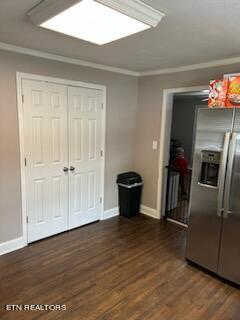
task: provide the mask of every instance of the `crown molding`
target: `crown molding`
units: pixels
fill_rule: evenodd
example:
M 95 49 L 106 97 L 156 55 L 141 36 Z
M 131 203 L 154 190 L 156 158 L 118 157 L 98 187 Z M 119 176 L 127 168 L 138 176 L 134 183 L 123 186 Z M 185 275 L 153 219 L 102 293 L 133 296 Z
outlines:
M 237 57 L 213 61 L 204 63 L 189 65 L 173 68 L 162 69 L 138 72 L 126 69 L 119 68 L 101 64 L 94 63 L 87 61 L 82 60 L 49 53 L 37 50 L 11 45 L 6 43 L 0 42 L 0 50 L 14 52 L 28 55 L 42 58 L 55 61 L 92 68 L 116 73 L 138 77 L 149 76 L 174 73 L 190 71 L 203 69 L 221 66 L 235 64 L 240 63 L 240 57 Z
M 11 45 L 6 43 L 0 42 L 0 50 L 2 50 L 19 53 L 42 58 L 61 62 L 86 67 L 103 70 L 105 71 L 117 73 L 127 75 L 134 76 L 138 77 L 140 73 L 125 69 L 123 69 L 106 65 L 94 63 L 87 61 L 72 58 L 54 54 L 49 53 L 37 50 Z
M 95 0 L 98 2 L 115 10 L 131 17 L 139 21 L 152 27 L 156 27 L 160 22 L 165 15 L 164 13 L 154 8 L 139 0 Z
M 234 64 L 240 63 L 240 57 L 233 57 L 235 58 L 230 58 L 218 60 L 207 62 L 197 64 L 189 65 L 182 66 L 173 68 L 162 69 L 139 72 L 139 76 L 148 76 L 155 75 L 168 74 L 182 72 L 197 70 L 215 67 Z

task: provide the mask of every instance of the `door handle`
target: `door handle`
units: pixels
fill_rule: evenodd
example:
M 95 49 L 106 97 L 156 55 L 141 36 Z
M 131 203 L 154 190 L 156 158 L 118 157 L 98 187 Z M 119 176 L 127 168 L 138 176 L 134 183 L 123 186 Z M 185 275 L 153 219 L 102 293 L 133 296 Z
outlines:
M 224 143 L 222 155 L 218 182 L 219 180 L 218 187 L 217 207 L 217 214 L 220 218 L 222 216 L 223 208 L 224 187 L 225 176 L 226 172 L 227 160 L 228 151 L 230 139 L 230 132 L 226 132 L 225 135 L 224 139 Z
M 69 169 L 66 167 L 64 167 L 63 170 L 64 172 L 68 172 Z
M 234 132 L 232 135 L 232 137 L 229 150 L 229 154 L 227 170 L 226 179 L 225 189 L 224 202 L 224 218 L 227 219 L 230 211 L 229 208 L 230 195 L 231 185 L 232 175 L 234 159 L 235 152 L 238 134 Z
M 75 167 L 71 166 L 70 167 L 70 171 L 73 171 L 71 172 L 75 171 Z

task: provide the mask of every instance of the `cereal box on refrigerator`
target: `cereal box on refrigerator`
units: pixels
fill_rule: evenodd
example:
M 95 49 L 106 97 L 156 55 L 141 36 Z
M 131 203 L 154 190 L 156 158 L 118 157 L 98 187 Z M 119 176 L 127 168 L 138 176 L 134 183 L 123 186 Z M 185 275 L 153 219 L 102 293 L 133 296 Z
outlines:
M 208 104 L 209 108 L 221 108 L 225 107 L 227 96 L 228 84 L 228 80 L 213 80 L 211 81 L 210 82 L 209 93 L 209 97 Z
M 229 107 L 240 107 L 240 76 L 233 76 L 229 78 L 229 84 L 227 96 L 226 106 Z

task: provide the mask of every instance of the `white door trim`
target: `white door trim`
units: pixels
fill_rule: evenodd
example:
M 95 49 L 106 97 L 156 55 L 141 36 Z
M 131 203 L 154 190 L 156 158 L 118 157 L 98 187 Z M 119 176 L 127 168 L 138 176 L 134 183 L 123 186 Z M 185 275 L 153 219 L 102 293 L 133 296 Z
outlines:
M 161 113 L 161 120 L 159 138 L 159 151 L 158 174 L 157 199 L 157 218 L 161 218 L 164 212 L 166 191 L 164 177 L 164 169 L 166 160 L 165 157 L 167 157 L 169 151 L 170 135 L 171 123 L 173 95 L 176 93 L 182 93 L 189 92 L 200 91 L 208 89 L 208 85 L 203 85 L 201 86 L 197 86 L 177 88 L 167 89 L 163 90 L 162 106 Z
M 28 245 L 27 234 L 27 223 L 26 200 L 26 189 L 25 166 L 24 136 L 23 115 L 23 103 L 22 80 L 32 80 L 49 82 L 53 83 L 62 84 L 70 86 L 81 87 L 93 89 L 101 90 L 103 95 L 103 99 L 102 130 L 102 143 L 101 147 L 103 151 L 103 154 L 101 168 L 101 189 L 102 199 L 101 208 L 101 212 L 100 221 L 104 216 L 104 201 L 105 169 L 105 150 L 106 128 L 106 86 L 98 85 L 90 83 L 69 80 L 51 77 L 33 74 L 17 72 L 16 74 L 17 92 L 18 125 L 19 135 L 20 159 L 21 181 L 21 189 L 22 215 L 23 245 L 26 246 Z

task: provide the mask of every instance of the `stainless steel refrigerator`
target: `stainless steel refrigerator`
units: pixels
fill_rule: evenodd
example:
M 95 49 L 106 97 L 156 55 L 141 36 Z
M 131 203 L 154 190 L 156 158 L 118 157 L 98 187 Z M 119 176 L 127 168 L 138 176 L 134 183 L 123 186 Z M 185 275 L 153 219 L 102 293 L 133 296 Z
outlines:
M 192 180 L 189 211 L 189 222 L 186 253 L 186 258 L 191 261 L 237 284 L 240 284 L 240 109 L 199 109 L 197 119 Z

